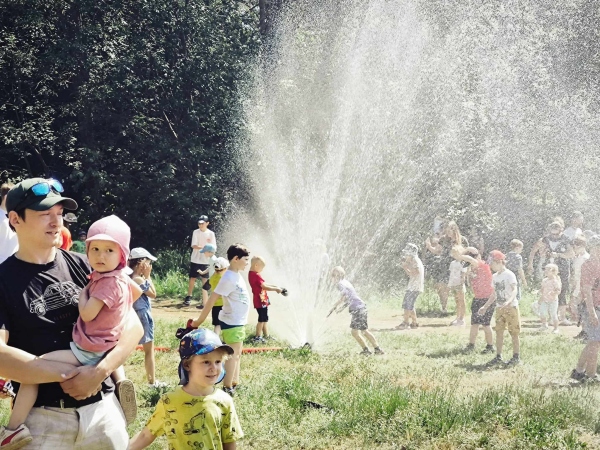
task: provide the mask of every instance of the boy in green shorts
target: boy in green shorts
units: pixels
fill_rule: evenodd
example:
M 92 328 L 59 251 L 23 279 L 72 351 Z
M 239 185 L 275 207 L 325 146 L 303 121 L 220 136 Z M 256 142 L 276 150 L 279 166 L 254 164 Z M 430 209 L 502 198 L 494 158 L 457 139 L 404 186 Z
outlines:
M 224 381 L 224 391 L 233 396 L 235 388 L 239 381 L 240 358 L 245 337 L 245 327 L 248 317 L 250 305 L 250 297 L 241 273 L 249 263 L 249 250 L 241 244 L 234 244 L 227 249 L 227 257 L 229 261 L 229 268 L 224 274 L 207 301 L 205 307 L 199 317 L 191 322 L 192 327 L 198 327 L 204 322 L 219 296 L 223 298 L 223 306 L 218 317 L 220 324 L 223 341 L 234 349 L 234 355 L 225 362 L 226 375 Z

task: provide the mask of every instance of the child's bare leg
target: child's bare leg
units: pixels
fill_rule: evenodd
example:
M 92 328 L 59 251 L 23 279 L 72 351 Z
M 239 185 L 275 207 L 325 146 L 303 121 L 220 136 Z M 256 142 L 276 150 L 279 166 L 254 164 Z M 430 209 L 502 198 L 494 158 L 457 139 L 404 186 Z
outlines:
M 367 347 L 366 343 L 359 331 L 360 330 L 352 329 L 351 332 L 352 335 L 359 344 L 363 350 L 366 346 Z
M 403 317 L 403 323 L 404 323 L 408 324 L 410 315 L 410 310 L 404 310 Z
M 36 384 L 31 385 L 21 384 L 18 395 L 7 426 L 8 429 L 12 430 L 16 429 L 19 425 L 23 424 L 36 401 L 39 387 L 40 386 Z M 40 357 L 42 359 L 63 363 L 64 365 L 57 374 L 55 381 L 58 382 L 62 381 L 61 375 L 69 372 L 75 367 L 81 366 L 81 364 L 70 350 L 62 350 L 49 353 Z
M 511 336 L 513 348 L 513 354 L 520 354 L 520 338 L 518 333 L 511 333 Z
M 588 342 L 584 348 L 581 354 L 577 364 L 576 369 L 580 373 L 585 371 L 587 376 L 593 377 L 596 372 L 596 367 L 598 355 L 598 352 L 600 348 L 600 342 Z M 592 357 L 595 355 L 595 358 Z
M 455 291 L 455 296 L 457 315 L 457 319 L 460 320 L 464 320 L 465 314 L 465 294 L 460 288 Z
M 255 333 L 256 337 L 260 337 L 262 333 L 262 322 L 258 322 L 256 326 L 256 331 Z
M 208 291 L 204 289 L 202 289 L 202 296 L 203 304 L 206 304 L 208 299 Z M 202 281 L 204 281 L 203 279 Z
M 232 387 L 233 383 L 239 380 L 239 364 L 243 343 L 239 341 L 238 343 L 228 344 L 234 349 L 234 354 L 230 358 L 225 361 L 225 368 L 226 374 L 223 383 L 225 387 Z M 236 373 L 237 368 L 237 378 L 235 377 Z
M 483 326 L 483 329 L 486 342 L 487 345 L 493 345 L 493 336 L 491 328 L 491 326 L 487 325 L 488 326 Z
M 417 319 L 416 310 L 414 309 L 410 311 L 410 315 L 414 324 L 418 323 L 417 322 Z
M 438 283 L 436 287 L 437 292 L 440 299 L 441 306 L 443 311 L 447 311 L 448 293 L 448 288 L 446 284 L 444 283 Z
M 269 336 L 267 324 L 267 322 L 263 322 L 263 337 L 265 337 Z
M 503 344 L 504 330 L 500 331 L 497 331 L 496 334 L 496 351 L 498 355 L 501 355 L 502 354 Z
M 215 324 L 214 329 L 215 334 L 220 335 L 221 331 L 221 329 L 220 325 L 216 325 Z
M 143 348 L 145 355 L 145 367 L 147 378 L 149 384 L 155 384 L 155 364 L 154 345 L 153 341 L 143 344 Z
M 567 306 L 565 305 L 560 305 L 558 308 L 558 320 L 561 321 L 565 320 L 566 318 L 566 312 Z
M 367 338 L 374 348 L 380 347 L 379 346 L 373 334 L 367 329 L 362 331 L 363 336 L 364 336 Z
M 471 324 L 469 339 L 469 343 L 475 345 L 479 327 L 479 325 L 477 324 L 473 324 L 472 326 Z

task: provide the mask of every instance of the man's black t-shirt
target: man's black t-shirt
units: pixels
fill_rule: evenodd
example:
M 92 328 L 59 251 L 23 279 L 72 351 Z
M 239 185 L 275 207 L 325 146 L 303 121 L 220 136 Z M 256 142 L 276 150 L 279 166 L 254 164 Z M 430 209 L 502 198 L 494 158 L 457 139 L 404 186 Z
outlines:
M 55 261 L 47 264 L 33 264 L 19 260 L 13 255 L 0 265 L 0 329 L 5 329 L 9 331 L 8 345 L 38 356 L 57 350 L 69 350 L 74 324 L 78 317 L 78 295 L 88 282 L 87 275 L 92 271 L 85 256 L 57 249 Z M 48 383 L 40 385 L 36 406 L 53 405 L 59 400 L 68 397 L 58 383 Z M 102 391 L 107 392 L 114 390 L 109 377 L 103 387 Z

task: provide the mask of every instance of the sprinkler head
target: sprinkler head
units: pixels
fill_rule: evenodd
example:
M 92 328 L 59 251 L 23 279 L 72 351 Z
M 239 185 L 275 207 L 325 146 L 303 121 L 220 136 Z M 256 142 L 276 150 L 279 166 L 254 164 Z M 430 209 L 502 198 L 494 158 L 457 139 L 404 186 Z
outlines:
M 312 347 L 310 343 L 307 342 L 300 348 L 308 350 L 312 350 Z

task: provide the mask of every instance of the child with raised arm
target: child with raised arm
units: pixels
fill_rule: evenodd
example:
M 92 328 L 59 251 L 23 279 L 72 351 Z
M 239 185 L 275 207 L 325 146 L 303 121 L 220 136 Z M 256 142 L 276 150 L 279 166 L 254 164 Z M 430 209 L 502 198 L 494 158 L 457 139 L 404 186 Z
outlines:
M 539 315 L 541 323 L 539 330 L 542 331 L 546 331 L 548 327 L 547 323 L 548 315 L 550 315 L 553 325 L 553 333 L 559 333 L 558 324 L 559 326 L 558 313 L 558 298 L 562 288 L 561 280 L 559 276 L 558 267 L 556 264 L 547 264 L 544 269 L 544 274 L 545 276 L 541 284 L 541 297 L 539 303 Z
M 349 281 L 345 279 L 345 272 L 342 267 L 336 266 L 332 271 L 332 280 L 337 283 L 337 288 L 342 293 L 341 297 L 334 305 L 330 311 L 329 314 L 336 310 L 339 305 L 343 303 L 343 307 L 336 312 L 340 313 L 342 309 L 349 307 L 349 311 L 352 316 L 350 326 L 352 335 L 361 347 L 363 349 L 361 355 L 370 355 L 371 353 L 365 341 L 364 337 L 373 345 L 375 354 L 382 354 L 384 353 L 379 346 L 375 338 L 368 329 L 366 304 L 362 301 Z
M 232 244 L 227 251 L 227 255 L 229 262 L 229 267 L 208 299 L 204 309 L 198 318 L 191 321 L 191 327 L 198 327 L 204 322 L 219 296 L 223 298 L 223 307 L 219 314 L 219 318 L 223 340 L 227 344 L 233 348 L 234 352 L 233 356 L 225 362 L 226 374 L 224 380 L 224 391 L 233 396 L 237 385 L 239 381 L 240 361 L 245 335 L 245 326 L 247 322 L 250 305 L 250 299 L 247 288 L 241 273 L 248 264 L 249 250 L 242 244 Z
M 267 325 L 269 319 L 268 314 L 268 307 L 270 303 L 267 291 L 274 291 L 278 293 L 283 293 L 283 288 L 271 284 L 267 284 L 260 274 L 264 268 L 266 264 L 263 258 L 259 256 L 254 256 L 251 260 L 250 270 L 248 276 L 249 283 L 253 294 L 253 303 L 258 315 L 258 320 L 254 342 L 265 342 L 269 337 Z
M 498 250 L 494 250 L 490 252 L 491 264 L 491 268 L 494 273 L 492 277 L 493 288 L 493 292 L 486 304 L 480 308 L 479 314 L 484 316 L 491 304 L 495 303 L 496 339 L 496 357 L 487 364 L 492 365 L 503 363 L 502 356 L 504 332 L 507 329 L 512 339 L 513 349 L 513 357 L 505 364 L 512 365 L 520 364 L 520 341 L 519 336 L 521 328 L 518 302 L 516 298 L 517 290 L 517 283 L 516 276 L 505 267 L 505 255 Z
M 157 404 L 154 412 L 144 428 L 130 441 L 129 450 L 137 450 L 147 448 L 158 436 L 165 435 L 169 450 L 205 449 L 226 450 L 235 450 L 237 442 L 243 435 L 232 397 L 214 386 L 222 379 L 223 362 L 228 360 L 234 352 L 231 346 L 223 344 L 215 333 L 207 329 L 198 329 L 190 332 L 181 339 L 179 350 L 181 361 L 179 367 L 180 385 L 174 391 L 164 394 Z
M 424 266 L 418 255 L 418 246 L 412 243 L 408 243 L 402 251 L 404 258 L 401 266 L 408 276 L 409 280 L 406 290 L 402 306 L 403 310 L 403 323 L 396 328 L 398 329 L 406 329 L 418 327 L 415 305 L 418 298 L 424 289 Z
M 82 291 L 79 297 L 79 316 L 73 330 L 73 340 L 70 345 L 71 349 L 52 352 L 39 358 L 70 364 L 74 367 L 84 365 L 95 365 L 117 344 L 124 326 L 124 320 L 132 309 L 133 297 L 129 281 L 123 270 L 126 265 L 129 252 L 130 230 L 126 223 L 114 215 L 99 220 L 90 227 L 86 244 L 88 259 L 93 271 L 89 277 L 91 281 Z M 38 385 L 21 384 L 6 430 L 14 430 L 20 427 L 25 427 L 24 422 L 35 403 L 38 392 Z M 134 420 L 137 412 L 133 383 L 125 378 L 122 367 L 113 373 L 113 378 L 117 383 L 117 393 L 128 423 Z M 15 449 L 20 448 L 29 442 L 12 441 L 7 445 L 0 445 L 0 449 Z M 64 380 L 57 374 L 56 383 Z
M 215 260 L 214 265 L 215 273 L 209 278 L 209 283 L 211 286 L 211 295 L 215 289 L 218 285 L 223 275 L 229 266 L 229 263 L 227 259 L 222 257 L 220 257 Z M 215 301 L 214 305 L 211 310 L 212 320 L 212 324 L 214 328 L 214 332 L 218 335 L 220 335 L 221 329 L 219 318 L 219 314 L 222 309 L 223 305 L 223 298 L 219 295 Z
M 490 325 L 493 314 L 492 308 L 484 313 L 486 314 L 479 314 L 480 308 L 484 306 L 493 294 L 492 273 L 489 265 L 481 259 L 481 253 L 474 247 L 468 247 L 465 254 L 461 256 L 461 259 L 469 263 L 471 267 L 467 275 L 470 279 L 474 297 L 471 306 L 471 327 L 470 331 L 469 342 L 465 348 L 465 352 L 469 352 L 474 350 L 477 336 L 480 325 L 483 329 L 486 342 L 486 346 L 482 353 L 493 353 L 494 351 L 492 331 Z

